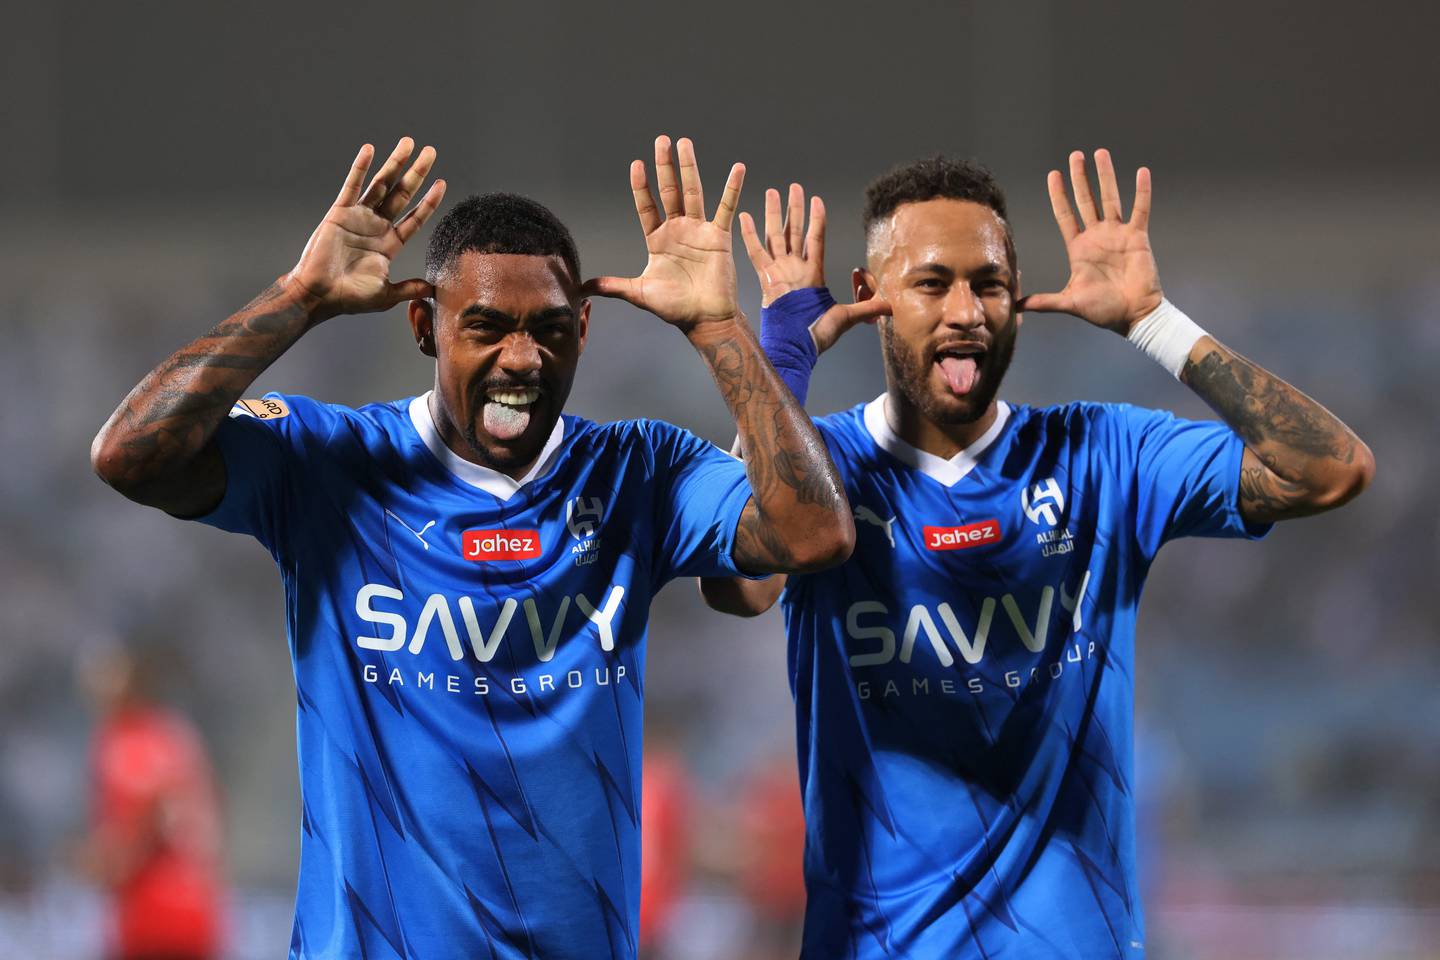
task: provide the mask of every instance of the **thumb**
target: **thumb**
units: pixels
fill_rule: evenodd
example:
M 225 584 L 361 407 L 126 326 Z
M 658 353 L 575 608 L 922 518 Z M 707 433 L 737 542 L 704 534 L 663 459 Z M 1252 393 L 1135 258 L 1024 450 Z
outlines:
M 820 316 L 809 328 L 818 353 L 824 353 L 846 332 L 861 322 L 874 323 L 879 317 L 891 315 L 891 308 L 887 301 L 874 297 L 857 303 L 836 305 Z
M 423 279 L 415 278 L 396 283 L 390 284 L 387 291 L 387 297 L 390 306 L 410 300 L 433 298 L 435 294 L 434 285 Z
M 1072 298 L 1062 292 L 1060 293 L 1043 293 L 1031 294 L 1022 298 L 1016 305 L 1017 312 L 1053 312 L 1074 313 L 1075 307 Z
M 585 281 L 581 288 L 582 295 L 621 299 L 634 305 L 644 307 L 641 298 L 641 284 L 637 278 L 626 278 L 610 276 L 601 276 Z

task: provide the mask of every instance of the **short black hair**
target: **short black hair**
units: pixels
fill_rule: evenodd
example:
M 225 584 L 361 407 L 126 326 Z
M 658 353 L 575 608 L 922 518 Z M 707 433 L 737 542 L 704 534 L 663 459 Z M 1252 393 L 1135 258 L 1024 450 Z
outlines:
M 581 278 L 578 252 L 571 233 L 549 209 L 534 200 L 511 193 L 488 193 L 468 197 L 453 207 L 436 225 L 429 242 L 425 263 L 427 279 L 433 283 L 462 253 L 513 254 L 561 257 L 577 283 Z
M 898 166 L 872 182 L 866 189 L 863 222 L 867 245 L 873 227 L 903 205 L 937 199 L 950 199 L 974 202 L 990 208 L 1005 226 L 1007 252 L 1013 269 L 1016 265 L 1016 252 L 1008 218 L 1005 194 L 998 182 L 987 168 L 975 161 L 936 155 Z

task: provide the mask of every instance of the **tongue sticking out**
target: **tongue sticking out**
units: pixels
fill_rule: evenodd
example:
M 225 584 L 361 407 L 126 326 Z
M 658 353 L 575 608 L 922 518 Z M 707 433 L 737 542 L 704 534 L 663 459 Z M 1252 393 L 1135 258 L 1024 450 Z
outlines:
M 517 407 L 494 401 L 487 401 L 483 408 L 483 422 L 486 429 L 491 435 L 501 440 L 512 440 L 518 438 L 525 430 L 530 422 L 532 405 Z
M 978 365 L 974 357 L 944 357 L 939 361 L 943 373 L 951 389 L 955 394 L 963 396 L 967 394 L 973 389 L 978 378 Z

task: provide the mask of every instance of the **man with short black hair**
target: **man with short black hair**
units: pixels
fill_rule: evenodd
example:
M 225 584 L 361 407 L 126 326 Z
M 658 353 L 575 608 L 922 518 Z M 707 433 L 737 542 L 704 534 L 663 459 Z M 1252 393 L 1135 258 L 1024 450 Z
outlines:
M 652 200 L 643 162 L 631 166 L 631 186 L 650 258 L 640 278 L 602 277 L 583 285 L 571 235 L 545 207 L 499 193 L 463 201 L 435 229 L 424 280 L 390 281 L 390 261 L 440 204 L 441 180 L 403 217 L 435 160 L 405 137 L 366 187 L 372 148 L 362 147 L 337 198 L 293 269 L 247 307 L 162 363 L 133 390 L 95 439 L 91 461 L 104 480 L 134 500 L 261 540 L 281 567 L 297 693 L 303 828 L 292 958 L 633 957 L 638 946 L 641 697 L 649 600 L 666 581 L 681 576 L 813 571 L 844 559 L 853 545 L 853 520 L 823 442 L 765 359 L 737 306 L 730 229 L 744 167 L 733 167 L 714 218 L 707 219 L 692 145 L 663 138 L 655 142 L 661 211 Z M 680 330 L 705 359 L 752 455 L 744 465 L 682 429 L 654 420 L 600 424 L 561 414 L 588 331 L 589 293 L 626 298 Z M 351 409 L 290 394 L 240 399 L 255 378 L 313 325 L 338 314 L 384 310 L 405 300 L 418 348 L 436 360 L 433 390 L 414 398 Z
M 866 189 L 861 224 L 868 241 L 871 230 L 884 221 L 901 205 L 939 198 L 972 202 L 993 210 L 1003 226 L 1007 257 L 1018 271 L 1017 254 L 1008 217 L 1006 197 L 1002 188 L 987 169 L 974 161 L 937 155 L 897 167 L 871 182 Z
M 1161 545 L 1180 536 L 1259 537 L 1276 521 L 1335 509 L 1362 491 L 1375 469 L 1369 448 L 1322 406 L 1208 336 L 1163 297 L 1149 240 L 1150 174 L 1141 167 L 1131 217 L 1125 220 L 1109 153 L 1095 152 L 1102 204 L 1093 200 L 1082 153 L 1069 157 L 1078 222 L 1057 170 L 1047 184 L 1072 271 L 1063 291 L 1022 298 L 1003 192 L 983 167 L 940 157 L 899 168 L 870 186 L 865 209 L 866 263 L 851 276 L 856 304 L 834 307 L 823 281 L 824 205 L 812 197 L 809 232 L 802 236 L 804 195 L 794 184 L 783 223 L 778 192 L 768 192 L 765 239 L 744 214 L 740 226 L 764 292 L 761 337 L 782 375 L 802 399 L 816 356 L 856 322 L 878 317 L 887 388 L 876 400 L 816 421 L 845 480 L 859 533 L 852 559 L 832 570 L 760 582 L 701 581 L 712 607 L 754 616 L 783 595 L 807 824 L 804 958 L 1140 958 L 1145 942 L 1135 867 L 1132 755 L 1134 621 L 1145 576 Z M 1079 403 L 1036 409 L 996 399 L 1015 345 L 1022 310 L 1067 312 L 1128 338 L 1206 401 L 1224 422 L 1191 422 L 1125 405 Z

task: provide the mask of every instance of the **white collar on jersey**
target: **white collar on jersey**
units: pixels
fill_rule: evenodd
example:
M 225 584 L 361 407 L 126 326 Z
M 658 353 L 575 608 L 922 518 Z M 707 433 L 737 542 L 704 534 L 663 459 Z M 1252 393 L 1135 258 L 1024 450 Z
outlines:
M 524 486 L 539 477 L 551 464 L 563 441 L 565 429 L 563 417 L 558 418 L 536 462 L 524 476 L 517 480 L 490 468 L 468 461 L 454 453 L 445 443 L 439 434 L 429 409 L 430 391 L 414 398 L 409 405 L 409 416 L 419 436 L 430 451 L 452 475 L 463 482 L 491 494 L 502 501 L 508 500 Z
M 948 487 L 953 486 L 973 470 L 984 451 L 990 447 L 999 436 L 1010 416 L 1010 407 L 1003 401 L 998 402 L 996 419 L 983 435 L 949 459 L 945 459 L 916 448 L 896 435 L 889 425 L 886 413 L 887 394 L 882 394 L 864 407 L 864 423 L 873 440 L 879 447 L 909 466 Z

